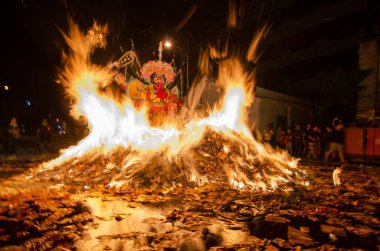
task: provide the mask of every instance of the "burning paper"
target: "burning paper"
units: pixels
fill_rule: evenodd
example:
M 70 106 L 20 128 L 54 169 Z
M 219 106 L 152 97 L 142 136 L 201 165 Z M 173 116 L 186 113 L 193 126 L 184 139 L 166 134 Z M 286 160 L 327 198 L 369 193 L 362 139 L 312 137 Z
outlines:
M 90 134 L 76 145 L 63 150 L 58 158 L 43 164 L 35 175 L 67 182 L 92 183 L 105 183 L 112 187 L 122 187 L 126 185 L 189 183 L 197 185 L 208 183 L 224 182 L 241 189 L 274 189 L 280 185 L 290 182 L 304 184 L 305 173 L 297 168 L 297 160 L 292 158 L 285 153 L 274 151 L 255 140 L 247 124 L 247 109 L 253 101 L 253 91 L 254 83 L 253 74 L 248 74 L 241 63 L 235 58 L 227 59 L 219 63 L 219 73 L 216 82 L 222 91 L 222 97 L 216 106 L 207 111 L 208 117 L 200 116 L 191 109 L 186 121 L 170 120 L 158 127 L 152 126 L 148 120 L 146 105 L 136 109 L 129 98 L 116 99 L 110 94 L 100 92 L 99 88 L 112 83 L 112 75 L 108 67 L 97 66 L 91 63 L 90 57 L 95 48 L 105 46 L 105 36 L 99 35 L 99 30 L 106 34 L 106 28 L 97 25 L 86 34 L 82 33 L 77 25 L 72 24 L 69 33 L 63 36 L 72 50 L 66 56 L 65 68 L 61 72 L 61 80 L 67 93 L 74 101 L 71 112 L 74 117 L 85 116 L 89 122 Z M 256 42 L 260 38 L 254 38 Z
M 341 183 L 339 177 L 339 175 L 341 172 L 342 171 L 341 168 L 337 167 L 333 172 L 333 178 L 334 186 L 339 186 Z

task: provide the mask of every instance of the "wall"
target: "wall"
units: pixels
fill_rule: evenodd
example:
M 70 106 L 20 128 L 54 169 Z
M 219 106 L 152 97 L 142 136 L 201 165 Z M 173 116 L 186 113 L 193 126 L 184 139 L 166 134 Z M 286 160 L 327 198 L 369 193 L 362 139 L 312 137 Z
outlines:
M 379 81 L 380 75 L 379 77 L 380 65 L 379 63 L 380 59 L 380 55 L 378 45 L 380 42 L 374 39 L 360 43 L 359 58 L 359 66 L 361 70 L 369 70 L 371 71 L 369 75 L 361 81 L 359 85 L 363 88 L 359 93 L 358 97 L 357 110 L 357 118 L 365 118 L 373 121 L 375 114 L 375 106 L 376 110 L 380 110 L 379 104 L 375 105 L 375 103 L 380 101 L 378 90 L 376 90 L 376 81 Z M 376 66 L 378 68 L 376 71 Z
M 309 122 L 311 108 L 310 103 L 306 100 L 281 93 L 258 87 L 255 87 L 255 98 L 253 103 L 249 109 L 248 115 L 250 124 L 255 123 L 257 129 L 261 131 L 268 123 L 272 123 L 276 126 L 278 116 L 285 118 L 286 120 L 284 127 L 293 125 L 292 124 L 296 121 L 302 124 L 305 124 Z M 206 103 L 211 106 L 218 100 L 220 93 L 215 84 L 209 81 L 206 86 L 200 102 L 202 107 L 207 107 Z
M 249 114 L 249 119 L 252 124 L 253 121 L 256 125 L 256 128 L 261 131 L 264 129 L 267 124 L 272 123 L 277 127 L 278 121 L 278 117 L 283 117 L 286 121 L 284 126 L 292 126 L 294 122 L 298 122 L 302 124 L 305 124 L 309 122 L 311 109 L 310 103 L 308 101 L 295 97 L 266 89 L 258 87 L 256 89 L 254 104 L 251 106 Z

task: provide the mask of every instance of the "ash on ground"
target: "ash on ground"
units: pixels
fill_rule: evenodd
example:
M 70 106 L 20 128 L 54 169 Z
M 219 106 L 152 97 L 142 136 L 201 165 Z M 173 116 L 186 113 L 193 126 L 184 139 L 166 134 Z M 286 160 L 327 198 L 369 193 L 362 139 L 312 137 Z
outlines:
M 58 185 L 54 183 L 43 183 L 30 180 L 26 182 L 23 175 L 2 180 L 0 223 L 7 228 L 0 228 L 0 247 L 4 250 L 24 250 L 28 248 L 39 250 L 183 250 L 334 250 L 378 250 L 380 241 L 379 200 L 380 175 L 377 167 L 345 166 L 340 174 L 341 186 L 334 186 L 332 176 L 335 167 L 319 166 L 305 166 L 310 174 L 310 186 L 296 186 L 288 190 L 278 189 L 274 191 L 242 190 L 231 188 L 227 183 L 209 184 L 199 187 L 187 187 L 179 184 L 169 188 L 158 187 L 140 188 L 131 187 L 120 190 L 111 189 L 101 185 L 86 189 L 76 185 Z
M 228 183 L 232 186 L 241 188 L 270 190 L 280 186 L 284 187 L 296 184 L 306 184 L 308 180 L 306 172 L 300 167 L 296 167 L 296 161 L 283 152 L 273 151 L 261 145 L 259 150 L 251 140 L 235 134 L 231 137 L 209 130 L 199 144 L 173 157 L 168 157 L 165 150 L 140 152 L 120 147 L 114 149 L 106 155 L 95 150 L 79 158 L 73 158 L 53 168 L 36 168 L 31 173 L 32 177 L 42 181 L 64 182 L 65 184 L 90 185 L 105 185 L 114 186 L 121 189 L 125 186 L 145 187 L 154 186 L 162 187 L 180 184 L 191 186 L 203 185 L 209 183 Z

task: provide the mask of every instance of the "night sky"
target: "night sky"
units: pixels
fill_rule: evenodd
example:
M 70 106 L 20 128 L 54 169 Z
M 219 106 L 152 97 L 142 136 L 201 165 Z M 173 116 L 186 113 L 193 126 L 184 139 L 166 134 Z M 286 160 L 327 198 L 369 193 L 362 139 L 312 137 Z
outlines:
M 67 21 L 70 16 L 84 30 L 91 26 L 94 20 L 110 24 L 110 32 L 107 39 L 108 43 L 106 50 L 102 51 L 97 59 L 106 63 L 113 59 L 117 59 L 122 54 L 120 47 L 126 50 L 131 48 L 130 38 L 134 40 L 135 46 L 143 61 L 153 59 L 153 52 L 157 47 L 159 41 L 167 37 L 172 38 L 175 44 L 183 50 L 186 46 L 186 40 L 189 39 L 189 51 L 197 51 L 190 55 L 190 61 L 196 64 L 199 48 L 206 45 L 207 41 L 204 34 L 208 34 L 208 38 L 219 36 L 217 28 L 225 27 L 227 6 L 227 1 L 201 1 L 181 0 L 180 4 L 176 1 L 131 1 L 113 0 L 101 1 L 79 0 L 8 0 L 1 2 L 1 52 L 2 57 L 0 71 L 1 97 L 2 101 L 1 122 L 4 127 L 11 116 L 17 116 L 20 121 L 28 126 L 32 126 L 49 114 L 59 117 L 66 116 L 68 111 L 62 88 L 55 81 L 57 77 L 57 69 L 61 63 L 60 59 L 61 51 L 65 44 L 59 30 L 67 31 Z M 192 7 L 197 7 L 196 12 L 180 31 L 176 33 L 175 28 Z M 4 91 L 3 85 L 9 85 L 9 91 Z M 31 106 L 27 106 L 26 100 L 31 101 Z
M 49 116 L 63 118 L 68 117 L 68 102 L 61 87 L 56 82 L 58 69 L 61 65 L 61 52 L 66 46 L 59 29 L 67 31 L 68 19 L 72 18 L 84 31 L 91 26 L 94 20 L 104 23 L 108 23 L 110 28 L 107 48 L 96 53 L 96 63 L 105 64 L 122 56 L 121 49 L 130 50 L 132 38 L 142 62 L 156 58 L 153 53 L 157 48 L 160 40 L 171 38 L 176 47 L 176 60 L 183 61 L 188 41 L 190 76 L 193 77 L 197 71 L 197 62 L 200 49 L 221 39 L 222 42 L 229 41 L 230 51 L 244 53 L 258 27 L 265 22 L 272 24 L 274 29 L 285 21 L 308 13 L 316 8 L 315 4 L 331 3 L 325 0 L 315 1 L 294 1 L 289 11 L 276 11 L 276 1 L 267 1 L 241 0 L 236 2 L 247 7 L 239 14 L 237 29 L 227 29 L 228 0 L 164 0 L 156 1 L 104 0 L 6 0 L 1 2 L 1 30 L 0 93 L 1 101 L 0 120 L 1 126 L 6 125 L 11 116 L 15 116 L 27 127 L 35 127 L 43 117 Z M 317 59 L 309 64 L 292 65 L 276 70 L 276 74 L 269 72 L 258 73 L 258 84 L 265 88 L 291 93 L 298 89 L 298 96 L 307 98 L 307 92 L 294 85 L 297 77 L 310 81 L 307 77 L 315 74 L 299 67 L 308 67 L 313 71 L 318 67 L 326 67 L 326 59 Z M 353 19 L 349 15 L 351 22 L 342 21 L 342 25 L 328 32 L 321 28 L 313 31 L 313 36 L 296 37 L 287 44 L 281 41 L 280 47 L 276 42 L 261 49 L 262 57 L 258 63 L 264 65 L 266 59 L 279 57 L 284 50 L 289 50 L 293 47 L 299 49 L 302 44 L 312 44 L 324 39 L 330 40 L 328 36 L 354 30 L 353 26 L 364 18 Z M 352 48 L 351 52 L 340 55 L 334 55 L 327 60 L 331 66 L 327 71 L 334 72 L 336 64 L 348 68 L 358 68 L 357 48 Z M 175 29 L 191 9 L 195 9 L 194 13 L 179 31 Z M 167 51 L 163 58 L 169 62 L 173 55 Z M 368 14 L 365 10 L 358 13 L 366 18 Z M 266 10 L 274 10 L 270 14 L 262 15 Z M 4 91 L 4 85 L 9 86 L 9 91 Z M 27 106 L 27 100 L 31 102 L 31 106 Z

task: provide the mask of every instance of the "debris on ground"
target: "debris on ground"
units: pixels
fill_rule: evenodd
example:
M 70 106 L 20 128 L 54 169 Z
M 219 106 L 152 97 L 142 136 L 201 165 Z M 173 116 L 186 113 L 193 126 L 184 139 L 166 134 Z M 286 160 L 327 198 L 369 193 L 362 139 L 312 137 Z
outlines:
M 119 250 L 131 248 L 145 250 L 190 250 L 196 246 L 199 250 L 248 250 L 253 247 L 260 250 L 307 249 L 352 249 L 374 250 L 379 249 L 380 235 L 379 209 L 380 205 L 379 192 L 380 181 L 379 170 L 371 167 L 366 168 L 346 167 L 340 176 L 342 182 L 340 186 L 335 186 L 331 177 L 334 168 L 326 166 L 307 166 L 311 181 L 309 186 L 294 185 L 288 190 L 279 189 L 272 191 L 248 190 L 235 189 L 222 182 L 218 184 L 207 184 L 201 187 L 192 187 L 177 183 L 170 187 L 158 187 L 152 186 L 144 188 L 128 187 L 119 190 L 110 188 L 101 184 L 85 187 L 81 184 L 71 184 L 43 183 L 25 179 L 21 176 L 1 181 L 2 191 L 14 191 L 1 193 L 0 202 L 0 248 L 34 248 L 40 250 L 48 250 L 53 248 L 86 250 L 86 248 L 99 245 L 106 249 Z

